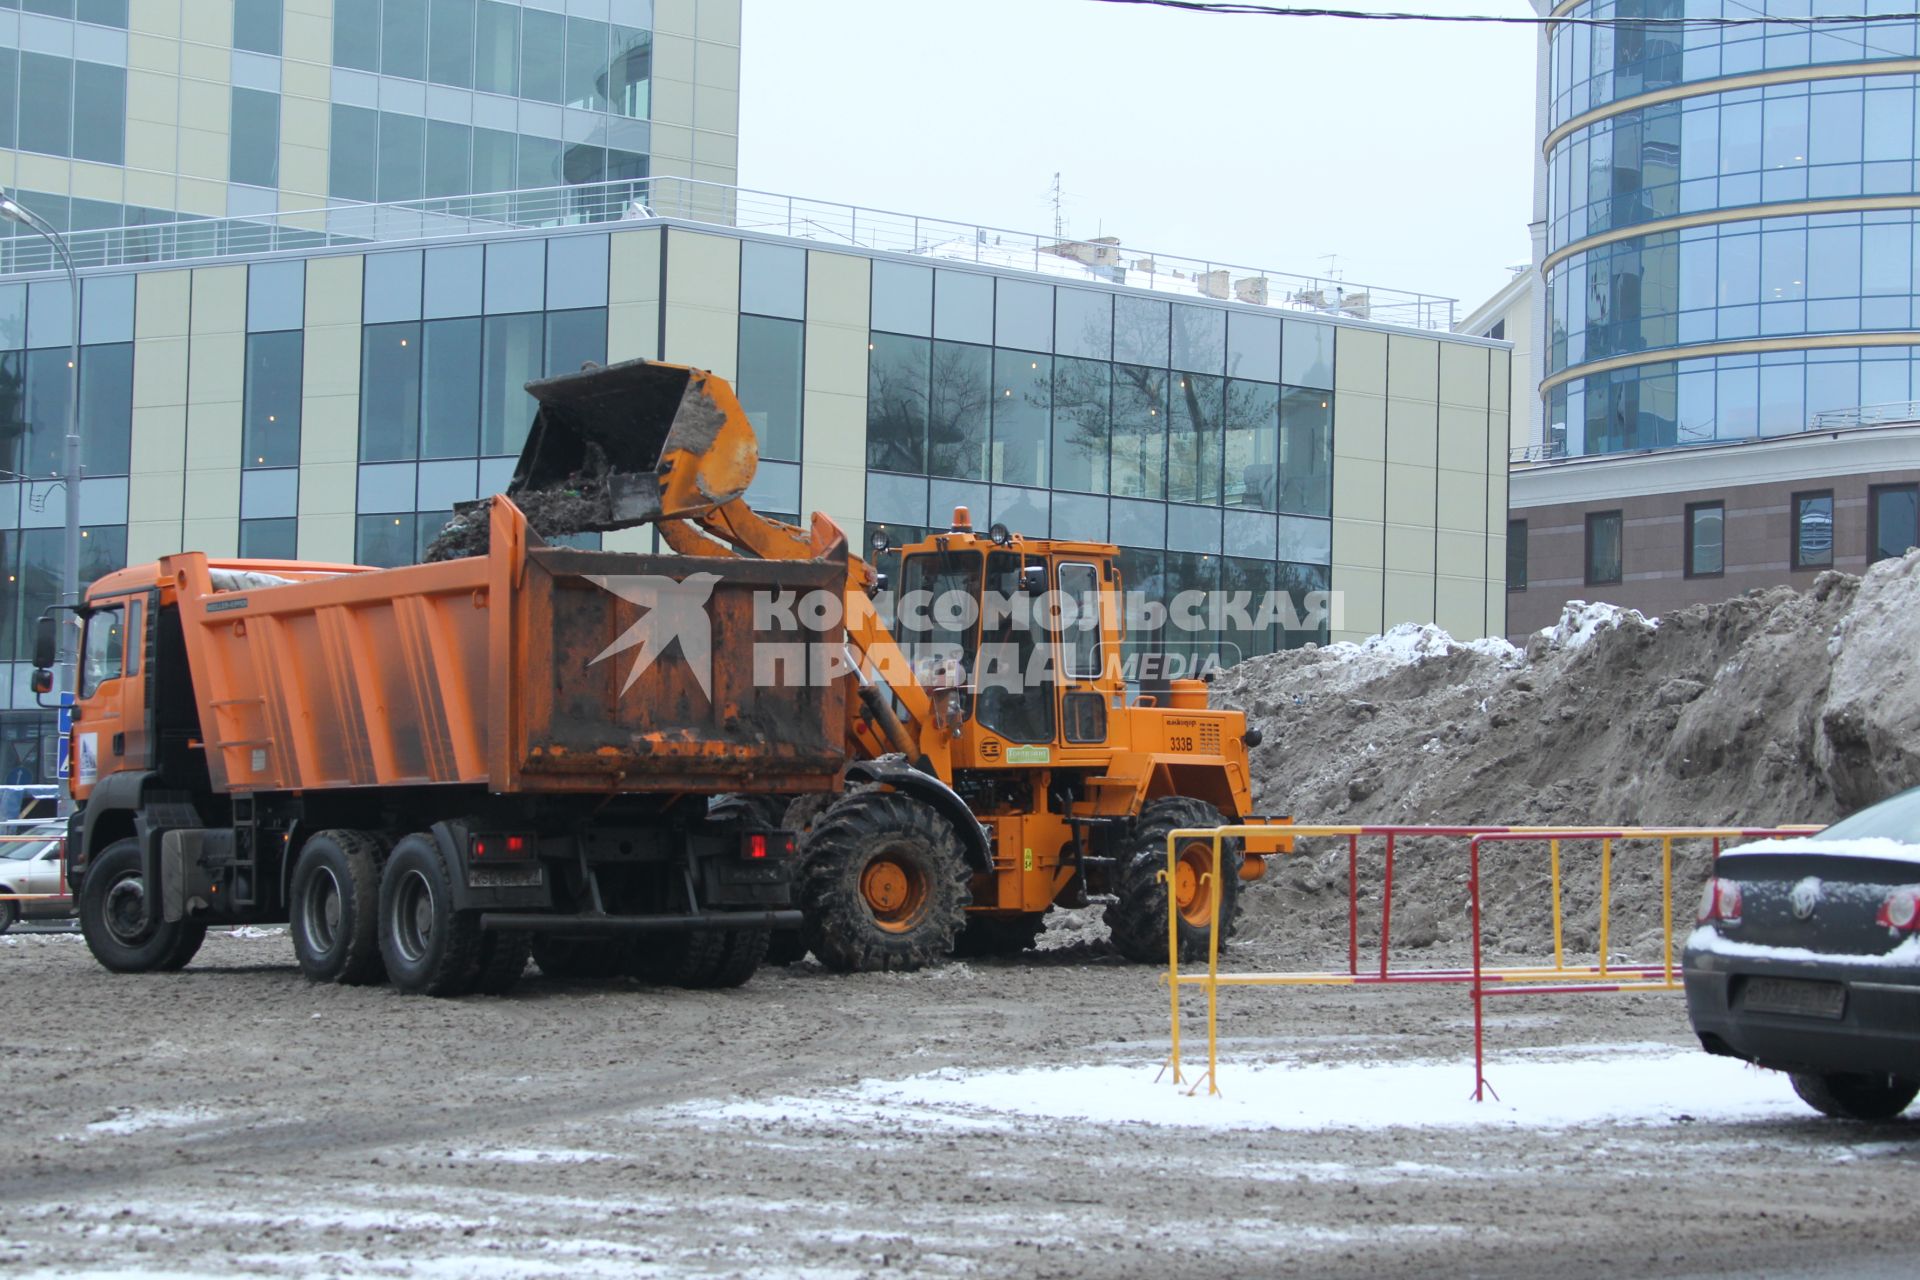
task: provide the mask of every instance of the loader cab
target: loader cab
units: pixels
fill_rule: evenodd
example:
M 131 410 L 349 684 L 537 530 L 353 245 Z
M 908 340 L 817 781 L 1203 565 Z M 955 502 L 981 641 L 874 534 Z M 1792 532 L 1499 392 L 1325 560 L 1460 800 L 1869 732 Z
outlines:
M 1025 540 L 997 525 L 984 536 L 976 534 L 964 508 L 956 510 L 951 530 L 902 549 L 895 633 L 913 666 L 916 681 L 931 692 L 938 720 L 960 738 L 958 757 L 980 766 L 1043 764 L 1053 759 L 1055 749 L 1096 748 L 1108 742 L 1108 706 L 1125 692 L 1119 669 L 1119 582 L 1111 546 Z

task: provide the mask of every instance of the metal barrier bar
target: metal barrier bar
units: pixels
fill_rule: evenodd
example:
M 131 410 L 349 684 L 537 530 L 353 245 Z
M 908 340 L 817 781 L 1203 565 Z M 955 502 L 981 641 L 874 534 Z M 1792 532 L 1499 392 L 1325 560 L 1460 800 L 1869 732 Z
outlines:
M 1358 898 L 1357 883 L 1359 834 L 1352 834 L 1348 836 L 1349 847 L 1348 860 L 1349 900 L 1349 974 L 1358 974 Z
M 1550 854 L 1553 928 L 1554 961 L 1556 970 L 1563 965 L 1563 920 L 1560 857 L 1560 842 L 1555 838 L 1549 842 Z

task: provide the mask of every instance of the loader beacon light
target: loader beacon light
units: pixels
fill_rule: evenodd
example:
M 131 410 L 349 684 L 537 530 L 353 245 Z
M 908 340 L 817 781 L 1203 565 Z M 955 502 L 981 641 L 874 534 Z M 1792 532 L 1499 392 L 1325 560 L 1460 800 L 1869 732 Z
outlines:
M 953 511 L 952 523 L 949 531 L 953 533 L 970 533 L 973 527 L 969 508 L 965 506 L 956 506 Z
M 1904 886 L 1892 890 L 1880 907 L 1875 922 L 1895 932 L 1914 932 L 1920 929 L 1920 886 Z
M 1697 923 L 1704 925 L 1718 921 L 1730 925 L 1738 925 L 1741 920 L 1741 893 L 1737 883 L 1720 877 L 1709 878 L 1703 889 L 1696 915 Z

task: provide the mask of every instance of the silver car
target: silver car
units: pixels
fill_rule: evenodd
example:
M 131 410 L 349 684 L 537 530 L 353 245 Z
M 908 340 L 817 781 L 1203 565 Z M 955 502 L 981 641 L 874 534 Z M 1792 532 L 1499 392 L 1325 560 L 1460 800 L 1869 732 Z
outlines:
M 0 833 L 0 886 L 0 899 L 8 895 L 60 895 L 26 901 L 0 900 L 0 933 L 5 934 L 20 919 L 67 918 L 73 916 L 73 903 L 64 880 L 65 863 L 62 855 L 66 831 L 64 822 L 42 823 L 19 826 Z

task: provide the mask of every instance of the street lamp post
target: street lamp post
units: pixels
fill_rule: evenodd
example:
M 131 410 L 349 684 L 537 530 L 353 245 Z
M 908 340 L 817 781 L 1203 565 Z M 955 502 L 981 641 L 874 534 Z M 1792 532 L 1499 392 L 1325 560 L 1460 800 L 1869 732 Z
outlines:
M 81 337 L 81 294 L 75 264 L 63 237 L 51 225 L 18 202 L 13 195 L 0 188 L 0 215 L 33 231 L 53 246 L 66 270 L 70 286 L 70 317 L 69 388 L 61 475 L 66 489 L 62 576 L 62 604 L 77 606 L 80 602 L 79 546 L 80 542 L 79 501 L 82 469 L 79 427 L 79 368 Z M 77 629 L 65 622 L 55 629 L 58 636 L 58 689 L 62 694 L 75 692 Z M 71 778 L 61 788 L 61 810 L 71 811 Z

